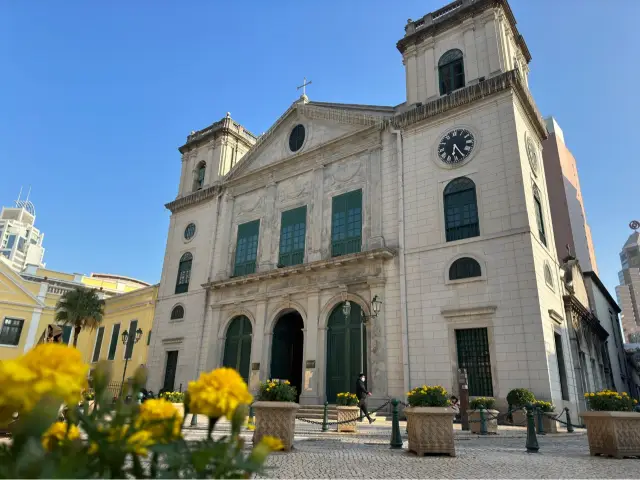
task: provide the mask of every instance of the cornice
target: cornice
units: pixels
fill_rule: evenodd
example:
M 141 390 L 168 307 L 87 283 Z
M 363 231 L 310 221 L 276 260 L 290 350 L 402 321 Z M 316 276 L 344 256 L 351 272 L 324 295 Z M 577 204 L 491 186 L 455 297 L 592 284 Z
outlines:
M 200 203 L 217 195 L 221 189 L 219 183 L 186 195 L 166 204 L 165 207 L 173 213 L 180 211 L 195 204 Z
M 238 286 L 270 279 L 297 276 L 310 272 L 339 267 L 348 264 L 371 260 L 386 260 L 392 258 L 396 255 L 395 251 L 389 248 L 383 248 L 374 250 L 351 254 L 294 266 L 290 267 L 280 268 L 238 277 L 232 277 L 228 279 L 210 282 L 202 284 L 202 288 L 214 290 Z
M 471 316 L 490 315 L 494 313 L 497 309 L 497 305 L 488 305 L 484 306 L 476 306 L 461 308 L 441 309 L 441 314 L 446 318 L 451 318 Z

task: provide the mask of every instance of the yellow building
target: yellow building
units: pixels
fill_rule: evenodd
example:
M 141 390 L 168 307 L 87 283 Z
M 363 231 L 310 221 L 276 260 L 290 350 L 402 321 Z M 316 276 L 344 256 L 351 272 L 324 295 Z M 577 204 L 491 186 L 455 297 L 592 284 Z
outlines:
M 121 276 L 106 274 L 93 274 L 89 276 L 59 272 L 29 265 L 22 273 L 17 273 L 10 268 L 9 263 L 0 256 L 0 361 L 17 357 L 37 344 L 47 331 L 49 325 L 54 324 L 55 305 L 65 292 L 80 286 L 96 289 L 105 301 L 105 314 L 101 326 L 93 331 L 84 330 L 79 335 L 77 345 L 87 363 L 93 364 L 103 358 L 113 362 L 114 382 L 121 382 L 125 363 L 125 349 L 122 343 L 122 333 L 125 329 L 131 333 L 131 343 L 126 352 L 129 358 L 127 376 L 133 373 L 138 366 L 146 363 L 157 294 L 157 285 L 152 286 L 144 282 Z M 73 345 L 73 330 L 71 326 L 62 326 L 62 343 Z M 139 328 L 142 332 L 139 341 L 135 342 L 135 333 Z

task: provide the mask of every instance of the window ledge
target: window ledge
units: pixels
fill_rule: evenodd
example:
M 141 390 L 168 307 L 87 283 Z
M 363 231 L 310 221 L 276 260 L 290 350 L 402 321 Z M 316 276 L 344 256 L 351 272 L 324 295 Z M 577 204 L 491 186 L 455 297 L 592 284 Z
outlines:
M 181 323 L 185 321 L 185 319 L 183 318 L 179 319 L 171 319 L 169 320 L 169 324 Z
M 13 345 L 0 343 L 0 347 L 13 348 L 19 348 L 19 345 Z
M 445 284 L 449 285 L 453 285 L 469 283 L 486 281 L 486 276 L 482 275 L 481 276 L 466 278 L 453 280 L 447 279 L 445 280 Z
M 360 252 L 313 262 L 289 267 L 277 268 L 264 272 L 260 272 L 242 276 L 234 277 L 224 280 L 215 281 L 202 284 L 202 287 L 208 289 L 217 289 L 239 285 L 269 279 L 297 275 L 306 272 L 330 268 L 340 267 L 345 264 L 374 259 L 380 259 L 385 260 L 395 257 L 396 253 L 395 250 L 388 248 L 382 248 L 369 251 Z

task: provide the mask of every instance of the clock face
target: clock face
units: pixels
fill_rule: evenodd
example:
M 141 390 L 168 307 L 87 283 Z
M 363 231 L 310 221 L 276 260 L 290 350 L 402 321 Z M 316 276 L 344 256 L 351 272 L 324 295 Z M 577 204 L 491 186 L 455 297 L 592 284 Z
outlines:
M 449 165 L 454 165 L 461 164 L 472 152 L 475 146 L 475 139 L 472 133 L 466 129 L 462 128 L 458 128 L 450 131 L 443 137 L 438 145 L 437 154 L 441 161 Z
M 531 167 L 534 172 L 537 172 L 538 168 L 538 163 L 537 150 L 533 141 L 530 137 L 527 137 L 526 144 L 527 153 Z

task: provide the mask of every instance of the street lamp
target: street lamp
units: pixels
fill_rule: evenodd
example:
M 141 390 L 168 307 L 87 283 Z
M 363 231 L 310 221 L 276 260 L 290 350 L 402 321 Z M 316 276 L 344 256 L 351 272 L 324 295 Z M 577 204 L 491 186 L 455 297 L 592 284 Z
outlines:
M 351 310 L 351 305 L 349 301 L 348 300 L 343 303 L 342 310 L 344 316 L 347 320 L 349 318 Z
M 128 365 L 128 361 L 133 352 L 134 345 L 139 342 L 139 341 L 142 336 L 143 332 L 141 328 L 138 328 L 135 333 L 135 337 L 133 341 L 131 352 L 127 356 L 127 347 L 129 339 L 129 333 L 126 329 L 122 332 L 121 337 L 122 342 L 125 347 L 125 363 L 122 380 L 119 397 L 121 396 L 123 390 L 127 367 Z

